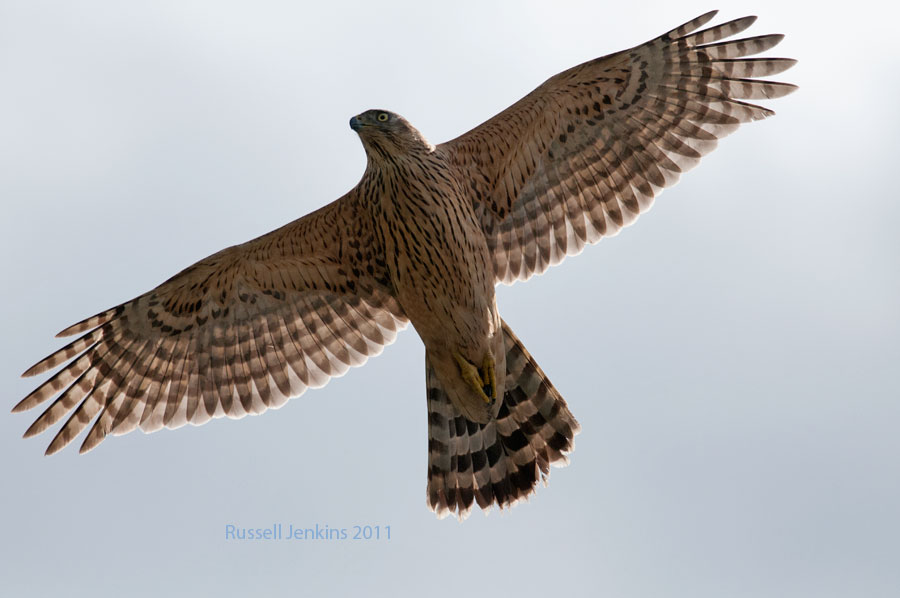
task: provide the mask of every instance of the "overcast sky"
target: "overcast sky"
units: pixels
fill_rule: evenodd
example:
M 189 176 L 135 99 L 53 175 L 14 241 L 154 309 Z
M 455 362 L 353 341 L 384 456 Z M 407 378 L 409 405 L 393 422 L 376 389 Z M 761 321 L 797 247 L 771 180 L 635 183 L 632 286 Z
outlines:
M 785 32 L 787 39 L 768 55 L 798 57 L 800 64 L 777 79 L 798 83 L 801 91 L 769 104 L 779 115 L 742 128 L 660 200 L 635 226 L 528 283 L 498 289 L 501 312 L 559 389 L 583 427 L 569 468 L 553 470 L 549 486 L 509 512 L 438 521 L 425 507 L 426 426 L 423 347 L 412 329 L 365 367 L 260 417 L 109 439 L 86 457 L 72 447 L 49 459 L 42 454 L 53 433 L 25 441 L 20 436 L 39 412 L 0 417 L 3 500 L 0 518 L 0 583 L 6 595 L 161 595 L 163 590 L 218 595 L 476 595 L 661 597 L 896 596 L 900 585 L 900 237 L 895 158 L 899 154 L 897 10 L 878 2 L 794 10 L 789 2 L 730 2 L 717 21 L 758 13 L 751 35 Z M 18 374 L 62 344 L 52 335 L 77 320 L 138 295 L 205 255 L 269 231 L 340 196 L 360 179 L 366 159 L 348 117 L 375 106 L 402 113 L 434 143 L 454 137 L 500 111 L 553 74 L 582 61 L 638 44 L 714 7 L 705 2 L 461 2 L 432 8 L 421 2 L 327 2 L 313 8 L 294 1 L 0 2 L 0 269 L 4 282 L 0 379 L 8 410 L 39 382 Z M 390 541 L 237 542 L 225 540 L 225 526 L 263 527 L 278 523 L 306 527 L 391 526 Z

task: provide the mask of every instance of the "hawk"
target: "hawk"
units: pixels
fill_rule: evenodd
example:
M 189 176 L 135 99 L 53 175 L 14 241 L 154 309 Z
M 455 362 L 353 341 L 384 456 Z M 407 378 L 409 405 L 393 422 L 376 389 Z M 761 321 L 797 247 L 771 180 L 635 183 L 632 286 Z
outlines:
M 47 449 L 47 455 L 59 451 L 91 424 L 80 451 L 93 450 L 107 435 L 202 424 L 213 418 L 259 414 L 360 365 L 387 346 L 410 321 L 425 345 L 428 424 L 427 505 L 439 515 L 466 516 L 473 506 L 506 508 L 531 494 L 553 465 L 565 465 L 579 426 L 562 397 L 498 312 L 494 286 L 525 280 L 634 222 L 660 193 L 742 123 L 767 117 L 773 111 L 741 100 L 777 98 L 795 90 L 793 85 L 757 79 L 789 69 L 796 61 L 782 58 L 745 58 L 774 47 L 784 36 L 768 35 L 723 41 L 751 26 L 756 17 L 746 17 L 698 31 L 716 15 L 711 11 L 642 45 L 590 61 L 553 76 L 511 107 L 456 139 L 434 146 L 404 118 L 387 110 L 368 110 L 349 120 L 366 150 L 367 166 L 359 184 L 336 201 L 273 232 L 206 257 L 143 295 L 65 328 L 59 335 L 79 337 L 23 373 L 30 377 L 66 364 L 12 409 L 19 413 L 56 398 L 24 433 L 29 438 L 68 416 Z

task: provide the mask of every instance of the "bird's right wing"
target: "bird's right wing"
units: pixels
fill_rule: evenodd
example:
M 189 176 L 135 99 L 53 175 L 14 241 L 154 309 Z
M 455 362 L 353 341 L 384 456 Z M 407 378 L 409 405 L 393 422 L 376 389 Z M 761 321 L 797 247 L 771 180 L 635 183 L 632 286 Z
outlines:
M 225 249 L 197 263 L 147 293 L 65 329 L 58 336 L 83 335 L 24 372 L 27 377 L 70 362 L 12 409 L 16 412 L 30 409 L 61 393 L 26 432 L 26 437 L 39 433 L 72 412 L 46 451 L 50 454 L 63 448 L 96 417 L 80 451 L 94 448 L 108 434 L 124 434 L 139 426 L 145 431 L 204 423 L 215 417 L 237 418 L 281 406 L 288 398 L 300 395 L 308 387 L 318 387 L 383 350 L 408 321 L 391 293 L 383 256 L 366 211 L 359 209 L 353 192 L 327 206 L 251 242 Z

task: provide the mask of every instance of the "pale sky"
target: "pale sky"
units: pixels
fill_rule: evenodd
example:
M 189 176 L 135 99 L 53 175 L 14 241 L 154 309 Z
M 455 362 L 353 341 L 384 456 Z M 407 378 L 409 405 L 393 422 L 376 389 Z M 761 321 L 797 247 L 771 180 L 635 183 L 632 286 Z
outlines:
M 787 39 L 767 55 L 799 58 L 800 64 L 776 79 L 799 84 L 799 92 L 767 104 L 778 116 L 740 129 L 673 188 L 636 225 L 531 281 L 498 289 L 500 311 L 563 395 L 582 426 L 570 467 L 552 470 L 549 486 L 508 512 L 438 521 L 425 506 L 427 440 L 423 346 L 411 328 L 369 364 L 264 416 L 109 439 L 85 457 L 74 446 L 50 458 L 42 455 L 54 432 L 25 441 L 20 436 L 40 411 L 0 417 L 4 497 L 0 520 L 0 587 L 5 595 L 315 595 L 466 595 L 665 597 L 895 597 L 900 589 L 900 236 L 900 212 L 892 160 L 899 154 L 897 10 L 882 3 L 820 4 L 814 9 L 761 0 L 728 3 L 715 22 L 757 13 L 761 18 L 746 34 L 786 33 Z M 40 381 L 18 375 L 63 343 L 52 335 L 75 321 L 142 293 L 199 258 L 273 229 L 329 202 L 356 184 L 365 166 L 364 151 L 346 121 L 366 108 L 386 108 L 403 114 L 435 144 L 454 137 L 503 109 L 555 73 L 588 59 L 636 45 L 715 7 L 703 2 L 507 2 L 503 3 L 331 2 L 308 8 L 294 1 L 0 2 L 0 178 L 3 299 L 1 379 L 8 410 Z M 225 525 L 260 528 L 279 523 L 303 527 L 391 526 L 390 541 L 226 541 Z

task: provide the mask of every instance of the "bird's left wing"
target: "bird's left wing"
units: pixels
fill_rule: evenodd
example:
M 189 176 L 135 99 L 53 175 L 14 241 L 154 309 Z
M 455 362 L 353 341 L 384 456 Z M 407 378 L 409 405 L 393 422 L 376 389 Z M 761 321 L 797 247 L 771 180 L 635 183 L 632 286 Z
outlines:
M 710 12 L 635 48 L 590 61 L 554 76 L 511 107 L 471 131 L 438 147 L 470 183 L 473 201 L 493 257 L 496 280 L 508 284 L 539 273 L 603 237 L 613 235 L 649 208 L 655 196 L 715 147 L 717 139 L 735 130 L 738 124 L 772 115 L 772 111 L 740 100 L 774 98 L 795 90 L 794 85 L 755 79 L 784 71 L 796 61 L 777 58 L 743 58 L 770 49 L 782 39 L 782 35 L 767 35 L 729 41 L 720 41 L 749 27 L 756 17 L 747 17 L 699 31 L 716 13 Z
M 70 362 L 18 404 L 12 411 L 28 410 L 61 393 L 25 433 L 26 437 L 39 433 L 72 412 L 46 451 L 55 453 L 74 439 L 93 419 L 94 423 L 81 448 L 82 453 L 94 448 L 108 434 L 124 434 L 139 426 L 146 432 L 187 423 L 198 425 L 217 417 L 237 418 L 275 408 L 310 387 L 318 387 L 382 350 L 408 321 L 391 293 L 383 259 L 369 220 L 351 193 L 328 206 L 253 241 L 226 249 L 198 262 L 147 293 L 63 330 L 58 336 L 82 335 L 25 372 L 28 377 Z

